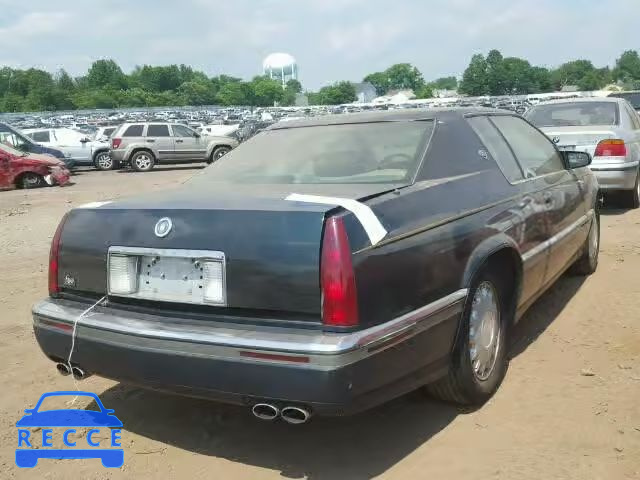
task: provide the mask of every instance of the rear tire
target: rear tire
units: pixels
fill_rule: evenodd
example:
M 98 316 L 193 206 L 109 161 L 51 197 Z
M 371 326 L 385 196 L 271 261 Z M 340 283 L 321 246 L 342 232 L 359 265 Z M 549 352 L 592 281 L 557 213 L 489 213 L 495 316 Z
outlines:
M 103 171 L 110 170 L 114 169 L 115 163 L 111 157 L 110 153 L 107 151 L 98 152 L 95 156 L 94 163 L 96 169 Z
M 640 207 L 640 171 L 636 176 L 635 184 L 633 190 L 624 192 L 625 196 L 625 207 L 632 208 L 630 209 L 635 209 Z
M 581 256 L 571 267 L 571 274 L 584 276 L 593 274 L 597 270 L 598 263 L 600 240 L 600 221 L 599 213 L 596 211 L 594 215 L 588 237 L 582 250 L 583 252 Z
M 46 182 L 43 176 L 32 172 L 26 172 L 20 179 L 20 184 L 21 188 L 25 189 L 36 188 L 42 187 L 46 185 Z
M 130 160 L 130 164 L 135 171 L 141 172 L 145 172 L 149 171 L 153 169 L 155 164 L 155 159 L 152 153 L 148 151 L 138 151 L 133 154 Z
M 470 290 L 463 314 L 461 327 L 452 356 L 450 367 L 447 376 L 426 387 L 427 392 L 440 399 L 462 405 L 482 405 L 493 395 L 500 385 L 506 373 L 508 365 L 507 356 L 507 329 L 512 322 L 513 312 L 510 306 L 510 302 L 505 293 L 509 291 L 508 282 L 516 279 L 502 279 L 495 270 L 488 268 L 481 272 L 474 281 Z

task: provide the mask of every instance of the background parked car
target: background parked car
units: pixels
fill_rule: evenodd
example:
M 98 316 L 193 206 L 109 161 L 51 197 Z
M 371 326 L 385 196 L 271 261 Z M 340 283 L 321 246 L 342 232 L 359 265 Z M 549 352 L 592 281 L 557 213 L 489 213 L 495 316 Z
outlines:
M 112 159 L 110 153 L 110 138 L 118 128 L 118 126 L 110 126 L 108 127 L 99 127 L 94 133 L 91 138 L 91 158 L 92 156 L 94 166 L 99 170 L 109 170 L 120 167 Z
M 55 184 L 64 185 L 69 183 L 70 173 L 63 162 L 49 155 L 26 153 L 3 144 L 0 144 L 0 189 L 13 188 L 32 188 Z
M 125 123 L 114 133 L 111 139 L 111 158 L 120 164 L 130 164 L 132 168 L 138 171 L 149 171 L 157 164 L 174 164 L 204 162 L 212 163 L 226 154 L 238 145 L 238 141 L 230 137 L 208 136 L 204 137 L 187 126 L 179 124 L 153 122 L 155 123 Z
M 640 91 L 628 91 L 626 92 L 616 92 L 609 95 L 610 98 L 621 98 L 627 100 L 636 111 L 640 111 Z
M 46 146 L 37 143 L 20 131 L 4 123 L 0 123 L 0 143 L 11 146 L 12 147 L 23 152 L 38 154 L 47 154 L 63 161 L 67 168 L 70 170 L 74 167 L 74 162 L 72 158 L 66 155 L 59 149 Z
M 527 112 L 526 118 L 540 129 L 555 142 L 560 150 L 574 150 L 587 152 L 594 158 L 591 167 L 598 180 L 602 192 L 621 191 L 625 197 L 624 204 L 632 208 L 638 208 L 640 204 L 640 117 L 627 101 L 621 98 L 607 97 L 605 98 L 587 98 L 555 101 L 535 106 Z
M 89 135 L 70 128 L 51 128 L 49 129 L 25 129 L 24 133 L 34 141 L 44 146 L 56 148 L 64 152 L 65 156 L 71 157 L 77 166 L 86 166 L 93 165 L 93 160 Z

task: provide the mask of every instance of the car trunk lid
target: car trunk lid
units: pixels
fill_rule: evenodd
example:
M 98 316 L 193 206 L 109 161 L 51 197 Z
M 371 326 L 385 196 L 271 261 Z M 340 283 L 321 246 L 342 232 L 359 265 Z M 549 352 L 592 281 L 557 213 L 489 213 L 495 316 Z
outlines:
M 66 221 L 61 240 L 59 262 L 59 281 L 63 289 L 100 295 L 107 293 L 107 264 L 109 247 L 129 247 L 158 250 L 189 250 L 222 252 L 225 258 L 226 292 L 226 309 L 300 313 L 320 321 L 320 290 L 319 277 L 320 247 L 325 216 L 336 206 L 285 200 L 290 193 L 319 194 L 355 199 L 369 197 L 392 189 L 388 185 L 362 186 L 259 186 L 248 187 L 215 188 L 215 193 L 185 188 L 175 192 L 161 192 L 129 200 L 91 205 L 73 210 Z M 164 237 L 157 236 L 154 231 L 159 219 L 171 218 L 172 230 Z M 159 270 L 142 265 L 138 275 L 158 275 Z M 359 231 L 350 236 L 357 242 L 367 238 Z M 354 229 L 362 228 L 358 223 L 352 221 L 347 223 Z M 364 245 L 351 245 L 354 250 Z

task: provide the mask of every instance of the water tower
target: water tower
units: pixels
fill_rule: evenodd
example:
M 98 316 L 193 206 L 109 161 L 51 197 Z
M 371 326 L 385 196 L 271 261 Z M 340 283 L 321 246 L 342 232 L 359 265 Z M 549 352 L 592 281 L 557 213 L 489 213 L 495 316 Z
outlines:
M 298 80 L 298 69 L 295 58 L 291 55 L 286 53 L 272 53 L 265 58 L 263 62 L 263 74 L 271 78 L 280 82 L 284 88 L 289 80 L 293 79 Z

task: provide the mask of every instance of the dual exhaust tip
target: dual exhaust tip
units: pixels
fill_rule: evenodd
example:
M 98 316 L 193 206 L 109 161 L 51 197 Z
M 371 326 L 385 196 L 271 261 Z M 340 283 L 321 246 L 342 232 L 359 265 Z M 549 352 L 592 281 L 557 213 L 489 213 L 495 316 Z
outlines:
M 81 368 L 77 366 L 73 366 L 70 368 L 68 364 L 64 363 L 57 363 L 56 366 L 57 371 L 63 376 L 73 375 L 74 379 L 81 380 L 85 379 L 90 376 L 90 375 Z
M 311 412 L 301 407 L 289 406 L 279 409 L 276 405 L 265 403 L 257 403 L 252 408 L 252 413 L 257 418 L 266 421 L 273 421 L 280 417 L 287 423 L 297 425 L 307 423 L 311 417 Z M 69 367 L 69 364 L 60 362 L 56 364 L 57 371 L 63 376 L 73 375 L 74 379 L 78 380 L 82 380 L 91 375 L 78 366 L 73 366 Z
M 297 425 L 307 423 L 311 417 L 311 412 L 301 407 L 288 406 L 281 409 L 274 405 L 266 403 L 258 403 L 252 407 L 252 412 L 255 417 L 262 420 L 269 421 L 275 420 L 279 417 L 287 423 Z

